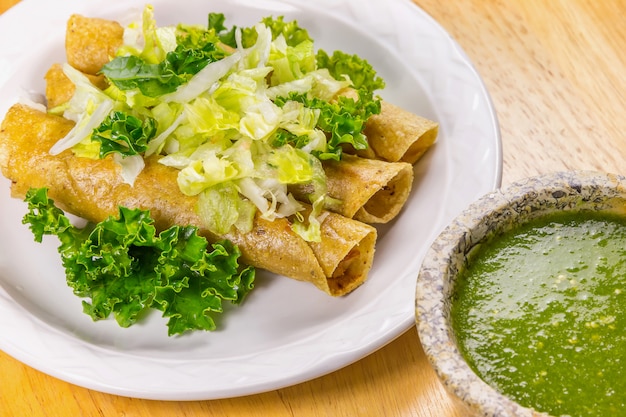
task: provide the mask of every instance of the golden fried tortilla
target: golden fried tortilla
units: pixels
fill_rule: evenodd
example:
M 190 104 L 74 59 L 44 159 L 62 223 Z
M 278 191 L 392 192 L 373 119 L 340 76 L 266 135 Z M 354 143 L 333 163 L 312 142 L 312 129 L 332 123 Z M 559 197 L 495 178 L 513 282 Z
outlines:
M 369 146 L 377 158 L 389 161 L 401 161 L 413 164 L 436 142 L 438 134 L 438 123 L 414 114 L 388 102 L 382 100 L 381 113 L 370 117 L 366 123 L 364 133 L 368 139 Z
M 328 195 L 337 201 L 326 209 L 366 223 L 386 223 L 395 218 L 405 204 L 410 194 L 413 180 L 413 168 L 411 164 L 403 162 L 390 162 L 374 159 L 363 158 L 347 154 L 343 154 L 341 161 L 324 161 L 323 166 L 327 177 Z M 311 193 L 306 185 L 290 186 L 290 190 L 299 201 L 307 201 L 307 193 Z
M 85 73 L 95 75 L 100 71 L 103 65 L 109 62 L 123 42 L 124 28 L 117 22 L 104 19 L 84 17 L 80 15 L 74 14 L 69 19 L 67 23 L 65 46 L 67 58 L 67 62 L 76 69 Z

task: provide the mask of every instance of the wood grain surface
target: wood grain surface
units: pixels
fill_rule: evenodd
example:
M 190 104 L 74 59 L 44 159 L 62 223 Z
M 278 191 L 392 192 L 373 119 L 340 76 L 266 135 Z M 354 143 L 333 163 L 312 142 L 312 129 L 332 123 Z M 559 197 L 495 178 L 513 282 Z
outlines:
M 417 4 L 439 22 L 464 49 L 485 81 L 496 108 L 502 133 L 503 149 L 503 185 L 527 176 L 563 169 L 591 169 L 626 174 L 626 76 L 626 55 L 622 48 L 626 43 L 625 0 L 535 0 L 513 1 L 491 0 L 414 0 Z M 99 393 L 70 384 L 41 373 L 0 352 L 0 416 L 123 416 L 127 417 L 194 416 L 439 416 L 450 417 L 463 415 L 445 393 L 425 358 L 414 328 L 385 347 L 356 363 L 326 376 L 291 387 L 258 395 L 214 401 L 170 402 L 140 400 Z M 17 0 L 0 0 L 0 13 L 16 4 Z

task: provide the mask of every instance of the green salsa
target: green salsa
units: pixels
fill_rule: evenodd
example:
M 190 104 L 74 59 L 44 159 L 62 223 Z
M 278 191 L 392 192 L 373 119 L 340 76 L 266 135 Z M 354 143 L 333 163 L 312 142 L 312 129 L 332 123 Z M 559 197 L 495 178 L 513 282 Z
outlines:
M 557 416 L 606 416 L 625 415 L 626 404 L 626 218 L 605 213 L 579 213 L 550 214 L 531 221 L 493 238 L 474 249 L 466 268 L 462 271 L 454 290 L 451 315 L 452 323 L 460 349 L 470 365 L 483 380 L 508 397 L 525 406 Z

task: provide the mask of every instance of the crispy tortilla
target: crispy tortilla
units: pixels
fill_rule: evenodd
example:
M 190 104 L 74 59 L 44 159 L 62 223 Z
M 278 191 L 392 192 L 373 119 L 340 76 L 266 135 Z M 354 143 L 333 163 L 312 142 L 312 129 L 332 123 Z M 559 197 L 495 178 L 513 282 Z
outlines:
M 67 23 L 65 45 L 67 60 L 69 64 L 78 70 L 88 74 L 96 75 L 101 69 L 103 65 L 109 62 L 123 42 L 124 29 L 118 22 L 97 18 L 90 18 L 75 14 L 69 18 Z
M 397 216 L 409 197 L 413 180 L 413 168 L 411 164 L 403 162 L 389 162 L 373 159 L 360 158 L 352 155 L 344 154 L 341 161 L 325 161 L 323 165 L 327 177 L 328 195 L 337 201 L 326 208 L 347 217 L 367 223 L 387 223 Z M 306 185 L 289 187 L 299 201 L 306 201 L 306 194 L 310 191 Z
M 22 199 L 30 187 L 47 187 L 51 198 L 64 210 L 96 223 L 118 213 L 118 206 L 149 209 L 158 229 L 162 230 L 174 224 L 198 226 L 200 233 L 212 241 L 225 238 L 240 246 L 244 263 L 298 280 L 310 282 L 330 295 L 337 296 L 347 294 L 364 282 L 372 264 L 377 233 L 374 228 L 361 222 L 332 213 L 324 213 L 321 227 L 322 239 L 321 243 L 308 243 L 294 233 L 287 219 L 266 220 L 257 217 L 251 233 L 241 233 L 236 230 L 221 236 L 214 235 L 204 228 L 196 210 L 197 198 L 183 195 L 177 185 L 178 170 L 158 163 L 156 158 L 146 159 L 146 166 L 132 187 L 122 181 L 119 167 L 110 157 L 100 160 L 76 157 L 69 149 L 53 157 L 48 150 L 74 126 L 72 121 L 18 104 L 9 109 L 0 129 L 0 167 L 4 175 L 12 181 L 11 196 Z
M 414 114 L 388 102 L 382 100 L 381 113 L 370 117 L 365 126 L 364 133 L 368 139 L 369 149 L 374 154 L 376 158 L 392 162 L 401 161 L 413 164 L 418 161 L 429 148 L 436 142 L 438 134 L 438 123 Z
M 438 123 L 429 119 L 419 116 L 381 99 L 381 113 L 370 116 L 364 126 L 363 133 L 366 137 L 368 142 L 368 148 L 361 150 L 356 150 L 350 146 L 345 147 L 345 152 L 369 159 L 378 159 L 391 162 L 406 162 L 414 165 L 437 140 L 439 127 Z M 339 95 L 350 97 L 358 100 L 358 94 L 353 88 L 348 88 L 341 91 Z

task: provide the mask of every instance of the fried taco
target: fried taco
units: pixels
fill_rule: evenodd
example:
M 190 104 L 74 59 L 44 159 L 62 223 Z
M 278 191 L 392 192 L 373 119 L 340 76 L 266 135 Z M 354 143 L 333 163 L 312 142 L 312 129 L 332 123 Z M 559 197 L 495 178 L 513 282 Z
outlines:
M 238 245 L 242 253 L 242 260 L 247 264 L 298 280 L 310 282 L 330 295 L 339 296 L 346 294 L 364 282 L 372 264 L 377 233 L 375 228 L 358 221 L 330 212 L 321 214 L 321 241 L 307 242 L 294 232 L 288 219 L 281 218 L 268 221 L 257 215 L 251 232 L 241 233 L 235 227 L 228 233 L 218 236 L 204 228 L 197 210 L 197 198 L 181 194 L 176 179 L 179 170 L 159 164 L 155 157 L 146 159 L 146 165 L 132 186 L 124 182 L 119 172 L 120 168 L 111 158 L 95 159 L 78 157 L 68 150 L 52 156 L 48 149 L 75 126 L 72 121 L 19 104 L 9 109 L 0 129 L 0 167 L 4 176 L 12 181 L 12 197 L 23 198 L 29 188 L 47 187 L 50 196 L 64 210 L 93 222 L 98 222 L 117 213 L 119 207 L 149 209 L 157 227 L 162 230 L 174 224 L 198 226 L 200 233 L 212 241 L 226 238 Z

